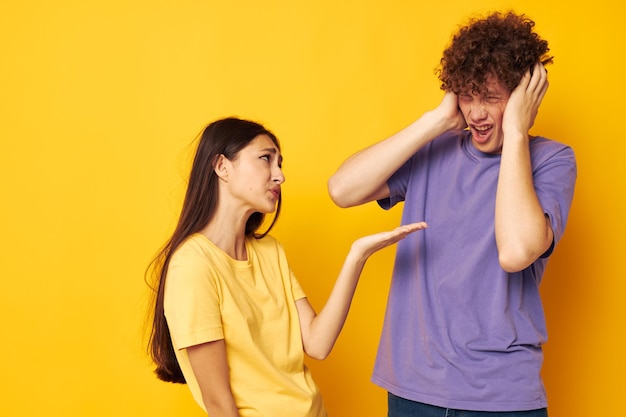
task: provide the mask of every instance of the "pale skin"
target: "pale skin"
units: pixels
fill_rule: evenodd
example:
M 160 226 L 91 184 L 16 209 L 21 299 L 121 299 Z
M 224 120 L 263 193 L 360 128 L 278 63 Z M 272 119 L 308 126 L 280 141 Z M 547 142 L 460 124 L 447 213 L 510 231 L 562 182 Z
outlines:
M 528 71 L 509 98 L 503 118 L 503 129 L 504 139 L 496 198 L 495 221 L 496 241 L 499 253 L 499 261 L 503 269 L 509 272 L 519 271 L 529 266 L 550 248 L 553 240 L 553 232 L 549 221 L 540 204 L 533 184 L 529 145 L 530 138 L 528 132 L 533 124 L 541 102 L 548 88 L 547 74 L 544 67 L 539 64 L 534 67 L 532 78 Z
M 548 87 L 547 74 L 543 64 L 534 64 L 532 76 L 529 70 L 523 76 L 518 86 L 509 94 L 495 79 L 488 82 L 488 93 L 481 95 L 466 93 L 459 96 L 447 91 L 439 105 L 399 132 L 358 152 L 346 160 L 329 180 L 328 187 L 331 198 L 339 207 L 351 207 L 390 196 L 387 181 L 411 156 L 425 145 L 447 131 L 468 128 L 472 131 L 472 143 L 478 150 L 488 153 L 501 153 L 501 162 L 496 197 L 495 220 L 495 232 L 500 264 L 506 272 L 517 272 L 529 266 L 550 247 L 553 239 L 553 232 L 536 195 L 532 179 L 529 145 L 531 138 L 528 133 L 533 124 L 539 108 Z
M 242 260 L 247 259 L 245 244 L 245 224 L 250 215 L 255 212 L 269 213 L 274 211 L 282 183 L 286 180 L 281 170 L 282 159 L 280 152 L 268 136 L 259 135 L 232 160 L 221 156 L 216 159 L 214 169 L 219 178 L 219 200 L 215 214 L 209 223 L 201 232 L 232 258 Z M 316 359 L 324 359 L 331 351 L 345 322 L 361 272 L 368 258 L 374 253 L 397 242 L 412 233 L 427 227 L 426 223 L 421 222 L 399 227 L 393 230 L 366 236 L 355 241 L 352 245 L 326 304 L 318 315 L 306 297 L 295 301 L 301 329 L 303 347 L 306 354 Z M 231 390 L 225 340 L 219 340 L 187 348 L 190 363 L 198 381 L 208 415 L 212 417 L 240 417 Z

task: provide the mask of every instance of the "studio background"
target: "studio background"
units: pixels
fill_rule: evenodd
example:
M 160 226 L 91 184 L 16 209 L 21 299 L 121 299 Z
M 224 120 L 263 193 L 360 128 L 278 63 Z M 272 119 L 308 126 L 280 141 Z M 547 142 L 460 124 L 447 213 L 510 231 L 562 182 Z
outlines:
M 440 102 L 442 94 L 434 71 L 452 32 L 472 14 L 512 8 L 536 20 L 538 32 L 549 41 L 555 64 L 548 67 L 550 87 L 532 131 L 569 144 L 576 151 L 579 173 L 573 206 L 565 236 L 550 261 L 542 286 L 549 332 L 545 353 L 544 375 L 552 417 L 606 415 L 623 408 L 626 333 L 625 278 L 622 262 L 625 250 L 625 142 L 622 138 L 625 94 L 623 17 L 614 1 L 598 0 L 592 3 L 536 0 L 423 2 L 419 1 L 268 1 L 26 0 L 4 4 L 0 16 L 0 172 L 2 196 L 0 207 L 0 298 L 2 375 L 0 413 L 6 417 L 60 416 L 203 416 L 186 387 L 158 382 L 146 355 L 143 330 L 148 289 L 143 279 L 144 269 L 174 227 L 178 215 L 195 138 L 205 124 L 217 118 L 234 115 L 259 121 L 275 132 L 283 144 L 284 162 L 283 213 L 273 234 L 283 242 L 293 268 L 315 307 L 321 309 L 352 241 L 362 235 L 395 227 L 399 223 L 401 207 L 386 213 L 374 204 L 346 210 L 334 207 L 327 194 L 326 181 L 344 159 L 357 150 L 394 133 Z M 324 362 L 308 361 L 332 417 L 386 416 L 386 393 L 370 382 L 395 249 L 390 247 L 368 260 L 347 324 L 331 356 Z

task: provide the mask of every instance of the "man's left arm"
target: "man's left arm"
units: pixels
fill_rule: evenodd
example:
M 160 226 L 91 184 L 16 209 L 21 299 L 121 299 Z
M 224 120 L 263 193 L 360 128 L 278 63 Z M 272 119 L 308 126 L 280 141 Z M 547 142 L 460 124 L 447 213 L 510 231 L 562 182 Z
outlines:
M 532 75 L 527 71 L 509 98 L 503 117 L 503 131 L 504 137 L 496 198 L 495 217 L 495 232 L 500 264 L 505 271 L 510 272 L 521 271 L 530 265 L 549 249 L 554 239 L 554 234 L 549 221 L 539 201 L 533 182 L 528 130 L 532 127 L 539 107 L 548 87 L 546 69 L 540 64 L 535 64 Z

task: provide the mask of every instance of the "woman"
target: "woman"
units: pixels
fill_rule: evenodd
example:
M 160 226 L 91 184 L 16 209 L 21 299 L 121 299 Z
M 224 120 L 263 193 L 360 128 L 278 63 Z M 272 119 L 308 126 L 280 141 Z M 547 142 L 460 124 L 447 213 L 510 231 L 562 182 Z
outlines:
M 159 379 L 172 382 L 187 383 L 196 401 L 211 416 L 270 416 L 275 417 L 326 416 L 320 393 L 304 363 L 304 353 L 316 359 L 323 359 L 329 354 L 343 326 L 362 268 L 370 255 L 425 227 L 426 223 L 417 223 L 359 239 L 353 244 L 326 305 L 317 315 L 291 271 L 281 244 L 267 234 L 275 222 L 281 206 L 281 185 L 285 180 L 281 169 L 282 159 L 277 138 L 261 125 L 247 120 L 228 118 L 209 124 L 200 137 L 180 218 L 175 231 L 151 266 L 157 282 L 150 346 L 150 351 Z M 265 213 L 277 212 L 267 231 L 258 234 Z

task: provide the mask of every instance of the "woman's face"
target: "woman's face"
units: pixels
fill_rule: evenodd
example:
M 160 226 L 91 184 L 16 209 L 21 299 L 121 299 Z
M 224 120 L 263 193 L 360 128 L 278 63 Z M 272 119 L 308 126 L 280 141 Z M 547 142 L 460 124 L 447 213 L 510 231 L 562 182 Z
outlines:
M 281 185 L 285 180 L 282 170 L 282 157 L 278 148 L 269 136 L 263 134 L 258 136 L 237 154 L 236 158 L 230 161 L 230 171 L 228 177 L 228 187 L 232 195 L 253 212 L 267 213 L 275 211 L 281 191 Z

